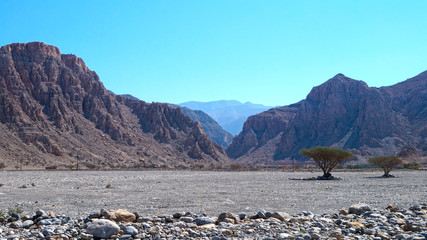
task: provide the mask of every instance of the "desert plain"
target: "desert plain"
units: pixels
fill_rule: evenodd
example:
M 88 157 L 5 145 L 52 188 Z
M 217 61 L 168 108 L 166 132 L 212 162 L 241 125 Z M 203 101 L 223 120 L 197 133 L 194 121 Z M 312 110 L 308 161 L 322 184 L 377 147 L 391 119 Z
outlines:
M 336 172 L 332 174 L 343 179 L 338 181 L 315 181 L 289 180 L 293 178 L 305 178 L 319 176 L 321 172 L 231 172 L 209 171 L 1 171 L 0 181 L 3 185 L 0 189 L 0 210 L 5 211 L 10 208 L 19 207 L 25 212 L 34 212 L 37 208 L 76 217 L 103 209 L 109 210 L 124 209 L 141 214 L 169 214 L 186 211 L 198 214 L 205 213 L 213 216 L 225 211 L 237 213 L 254 213 L 260 210 L 287 212 L 292 215 L 306 210 L 315 213 L 332 213 L 356 203 L 366 203 L 376 208 L 383 208 L 390 204 L 396 207 L 406 207 L 427 202 L 427 171 L 394 171 L 395 178 L 377 178 L 383 174 L 379 171 L 349 172 Z

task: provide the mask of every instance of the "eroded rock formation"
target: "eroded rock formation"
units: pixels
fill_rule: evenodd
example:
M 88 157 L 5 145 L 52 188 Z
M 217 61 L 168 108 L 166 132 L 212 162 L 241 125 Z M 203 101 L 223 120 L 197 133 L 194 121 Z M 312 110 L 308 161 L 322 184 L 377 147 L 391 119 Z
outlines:
M 332 146 L 350 150 L 362 159 L 372 156 L 397 154 L 404 148 L 408 146 L 415 146 L 419 155 L 427 154 L 426 134 L 427 122 L 427 72 L 423 72 L 418 76 L 392 86 L 379 88 L 369 87 L 362 81 L 358 81 L 339 74 L 321 85 L 313 88 L 305 100 L 293 105 L 272 109 L 249 118 L 245 124 L 243 131 L 234 139 L 227 151 L 230 157 L 246 163 L 255 164 L 273 163 L 280 160 L 303 159 L 298 150 L 318 146 Z
M 183 114 L 180 109 L 173 109 L 164 104 L 155 103 L 151 104 L 115 95 L 106 90 L 96 73 L 90 70 L 81 59 L 73 55 L 61 54 L 59 48 L 38 42 L 23 44 L 11 44 L 0 48 L 0 160 L 10 165 L 47 166 L 51 165 L 66 166 L 74 165 L 79 160 L 81 165 L 90 164 L 97 166 L 173 166 L 200 163 L 207 165 L 216 165 L 228 162 L 228 158 L 221 147 L 209 139 L 199 125 Z

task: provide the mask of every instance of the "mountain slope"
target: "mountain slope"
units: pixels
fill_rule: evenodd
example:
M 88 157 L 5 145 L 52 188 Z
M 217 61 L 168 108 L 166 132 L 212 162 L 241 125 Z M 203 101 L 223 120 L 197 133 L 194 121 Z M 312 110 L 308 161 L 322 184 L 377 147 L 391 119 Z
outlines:
M 54 165 L 63 166 L 74 164 L 78 161 L 83 165 L 88 164 L 103 166 L 114 165 L 131 166 L 135 165 L 150 166 L 173 166 L 200 163 L 211 165 L 217 165 L 229 161 L 222 148 L 210 140 L 198 123 L 194 122 L 178 109 L 173 109 L 164 104 L 155 103 L 151 104 L 115 95 L 106 90 L 96 74 L 87 68 L 83 60 L 73 55 L 61 54 L 58 48 L 38 42 L 23 44 L 10 44 L 0 48 L 0 130 L 0 161 L 5 162 L 8 167 L 19 164 L 37 167 Z
M 427 101 L 426 92 L 427 75 L 425 71 L 418 76 L 401 83 L 388 87 L 378 88 L 368 87 L 364 82 L 355 80 L 339 74 L 321 85 L 313 88 L 306 99 L 296 104 L 275 109 L 250 117 L 245 124 L 244 131 L 237 136 L 227 150 L 229 156 L 242 162 L 253 164 L 277 164 L 281 160 L 302 159 L 304 158 L 298 153 L 300 149 L 316 146 L 332 146 L 351 150 L 362 159 L 370 156 L 398 154 L 405 146 L 416 146 L 421 154 L 426 152 L 425 142 Z
M 210 116 L 217 122 L 227 131 L 236 136 L 242 129 L 244 123 L 249 116 L 262 112 L 271 108 L 271 107 L 258 104 L 253 104 L 249 102 L 243 104 L 237 101 L 231 100 L 220 100 L 222 101 L 204 102 L 199 102 L 193 101 L 179 104 L 180 106 L 189 108 L 195 110 L 201 110 L 206 113 Z
M 186 115 L 192 119 L 193 121 L 200 122 L 204 130 L 209 137 L 216 143 L 220 145 L 225 149 L 227 148 L 229 144 L 231 144 L 233 136 L 222 128 L 218 123 L 207 114 L 200 110 L 192 110 L 188 108 L 185 107 L 181 107 L 181 109 L 185 115 Z
M 172 104 L 168 104 L 169 107 L 176 108 L 180 108 L 185 115 L 189 117 L 194 121 L 200 123 L 203 129 L 208 136 L 212 140 L 223 147 L 225 150 L 232 141 L 233 136 L 222 128 L 219 124 L 208 115 L 200 110 L 193 110 L 185 107 L 181 107 L 177 105 Z M 120 96 L 132 99 L 137 100 L 139 99 L 129 94 L 124 94 Z

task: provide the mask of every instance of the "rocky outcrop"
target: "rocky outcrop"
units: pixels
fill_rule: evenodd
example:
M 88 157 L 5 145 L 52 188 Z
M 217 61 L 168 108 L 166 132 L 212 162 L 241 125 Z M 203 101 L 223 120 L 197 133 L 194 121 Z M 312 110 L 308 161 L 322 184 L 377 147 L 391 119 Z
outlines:
M 278 108 L 250 117 L 246 123 L 244 129 L 233 141 L 227 151 L 229 156 L 242 162 L 254 164 L 277 163 L 281 160 L 304 159 L 299 153 L 300 149 L 318 146 L 331 146 L 350 150 L 362 159 L 372 156 L 398 154 L 406 145 L 416 146 L 420 154 L 426 153 L 425 149 L 426 143 L 423 134 L 427 125 L 426 121 L 427 101 L 426 95 L 427 79 L 427 71 L 417 76 L 404 82 L 388 87 L 378 88 L 368 87 L 366 83 L 351 79 L 341 74 L 337 75 L 320 86 L 314 87 L 305 100 L 293 105 Z
M 203 131 L 199 131 L 200 126 L 182 113 L 180 109 L 173 109 L 164 104 L 155 103 L 149 104 L 138 100 L 117 96 L 106 90 L 96 73 L 88 69 L 83 60 L 73 55 L 61 54 L 58 48 L 38 42 L 23 44 L 12 44 L 0 48 L 0 117 L 1 139 L 0 152 L 3 160 L 16 164 L 35 166 L 59 165 L 68 166 L 77 162 L 101 166 L 130 166 L 134 165 L 151 166 L 171 166 L 201 162 L 208 165 L 214 165 L 229 161 L 221 147 L 210 140 Z M 190 136 L 194 138 L 194 146 L 190 146 L 187 140 Z M 195 154 L 201 156 L 194 159 Z M 196 146 L 201 149 L 199 153 Z

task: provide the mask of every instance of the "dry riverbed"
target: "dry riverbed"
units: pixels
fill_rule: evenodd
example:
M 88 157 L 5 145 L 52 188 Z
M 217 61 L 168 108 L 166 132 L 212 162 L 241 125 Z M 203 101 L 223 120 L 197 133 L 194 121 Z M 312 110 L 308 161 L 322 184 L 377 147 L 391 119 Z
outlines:
M 205 213 L 212 216 L 228 211 L 236 213 L 255 213 L 262 209 L 269 211 L 281 211 L 293 214 L 308 211 L 315 213 L 332 213 L 356 203 L 363 202 L 377 208 L 383 208 L 389 204 L 397 207 L 408 208 L 414 204 L 426 202 L 427 196 L 427 171 L 412 171 L 392 172 L 397 178 L 375 178 L 383 172 L 339 172 L 332 174 L 343 179 L 339 181 L 304 181 L 288 180 L 292 178 L 305 178 L 321 175 L 320 173 L 294 172 L 216 172 L 194 171 L 21 171 L 2 171 L 0 177 L 0 210 L 4 211 L 17 205 L 26 212 L 33 212 L 38 209 L 66 214 L 73 217 L 86 215 L 104 208 L 108 210 L 121 208 L 145 214 L 172 214 L 176 212 L 189 211 L 195 213 Z

